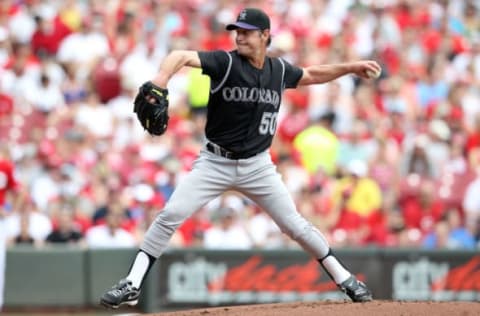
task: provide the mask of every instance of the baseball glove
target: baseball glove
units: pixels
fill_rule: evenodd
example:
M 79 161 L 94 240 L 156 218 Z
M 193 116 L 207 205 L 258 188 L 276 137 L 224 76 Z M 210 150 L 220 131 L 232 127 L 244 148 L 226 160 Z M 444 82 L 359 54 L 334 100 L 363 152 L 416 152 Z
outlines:
M 168 90 L 159 87 L 149 81 L 143 84 L 139 89 L 134 101 L 134 113 L 136 113 L 138 119 L 145 130 L 152 135 L 162 135 L 167 129 L 169 117 L 168 114 Z

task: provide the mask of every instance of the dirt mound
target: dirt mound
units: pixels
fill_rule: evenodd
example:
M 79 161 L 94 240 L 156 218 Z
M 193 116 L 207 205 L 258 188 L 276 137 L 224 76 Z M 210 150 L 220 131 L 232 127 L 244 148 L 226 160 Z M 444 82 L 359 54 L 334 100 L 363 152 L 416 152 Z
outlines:
M 338 315 L 367 316 L 386 315 L 390 316 L 403 315 L 451 316 L 456 315 L 467 316 L 472 315 L 480 315 L 480 303 L 472 302 L 412 302 L 390 301 L 375 301 L 367 303 L 336 302 L 330 302 L 307 302 L 253 305 L 235 306 L 208 308 L 171 312 L 167 312 L 151 315 L 166 316 L 194 316 L 198 315 L 205 316 L 243 316 L 247 315 L 260 316 L 324 316 Z

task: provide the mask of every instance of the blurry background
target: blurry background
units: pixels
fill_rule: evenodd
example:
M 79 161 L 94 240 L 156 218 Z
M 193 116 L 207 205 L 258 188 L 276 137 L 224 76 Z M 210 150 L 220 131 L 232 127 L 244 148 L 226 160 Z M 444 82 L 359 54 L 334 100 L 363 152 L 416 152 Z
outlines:
M 271 16 L 273 39 L 269 53 L 301 66 L 374 58 L 384 67 L 380 79 L 366 81 L 349 75 L 327 84 L 285 91 L 271 154 L 297 204 L 298 210 L 322 230 L 334 248 L 431 249 L 479 250 L 480 246 L 480 2 L 471 0 L 432 1 L 394 0 L 286 0 L 263 1 L 197 0 L 80 0 L 76 1 L 2 0 L 0 4 L 0 205 L 9 253 L 53 251 L 52 245 L 63 244 L 84 256 L 88 250 L 118 248 L 135 249 L 156 213 L 161 210 L 176 184 L 190 168 L 202 145 L 209 80 L 197 70 L 185 68 L 169 82 L 171 120 L 166 134 L 155 139 L 144 132 L 132 112 L 132 99 L 140 85 L 154 76 L 163 57 L 172 49 L 234 49 L 232 34 L 224 31 L 224 25 L 235 19 L 241 7 L 260 6 Z M 171 249 L 239 249 L 297 250 L 297 245 L 285 238 L 265 214 L 241 195 L 229 191 L 190 217 L 172 238 Z M 8 168 L 15 170 L 16 184 L 5 181 Z M 120 275 L 129 266 L 119 261 Z M 7 298 L 18 297 L 7 286 Z M 7 275 L 7 280 L 18 280 L 17 276 Z

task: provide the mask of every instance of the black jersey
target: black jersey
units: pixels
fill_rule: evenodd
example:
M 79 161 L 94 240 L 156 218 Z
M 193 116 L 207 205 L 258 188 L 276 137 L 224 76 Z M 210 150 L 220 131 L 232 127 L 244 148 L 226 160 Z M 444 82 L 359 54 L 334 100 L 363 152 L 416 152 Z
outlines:
M 207 121 L 205 132 L 208 140 L 232 152 L 256 154 L 269 148 L 276 130 L 277 118 L 283 90 L 287 88 L 295 88 L 303 73 L 302 69 L 294 66 L 279 58 L 265 57 L 263 69 L 256 68 L 247 60 L 239 55 L 237 51 L 228 52 L 222 51 L 198 52 L 203 73 L 209 76 L 211 80 L 211 90 L 208 104 Z

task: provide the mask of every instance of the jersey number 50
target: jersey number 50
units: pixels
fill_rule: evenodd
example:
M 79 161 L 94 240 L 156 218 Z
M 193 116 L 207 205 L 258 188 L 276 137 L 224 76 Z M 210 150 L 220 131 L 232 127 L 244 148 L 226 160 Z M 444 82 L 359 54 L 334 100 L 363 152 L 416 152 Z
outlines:
M 269 112 L 264 112 L 262 116 L 259 128 L 259 133 L 262 135 L 266 135 L 267 133 L 271 135 L 274 135 L 276 127 L 278 113 L 276 112 L 273 113 Z

